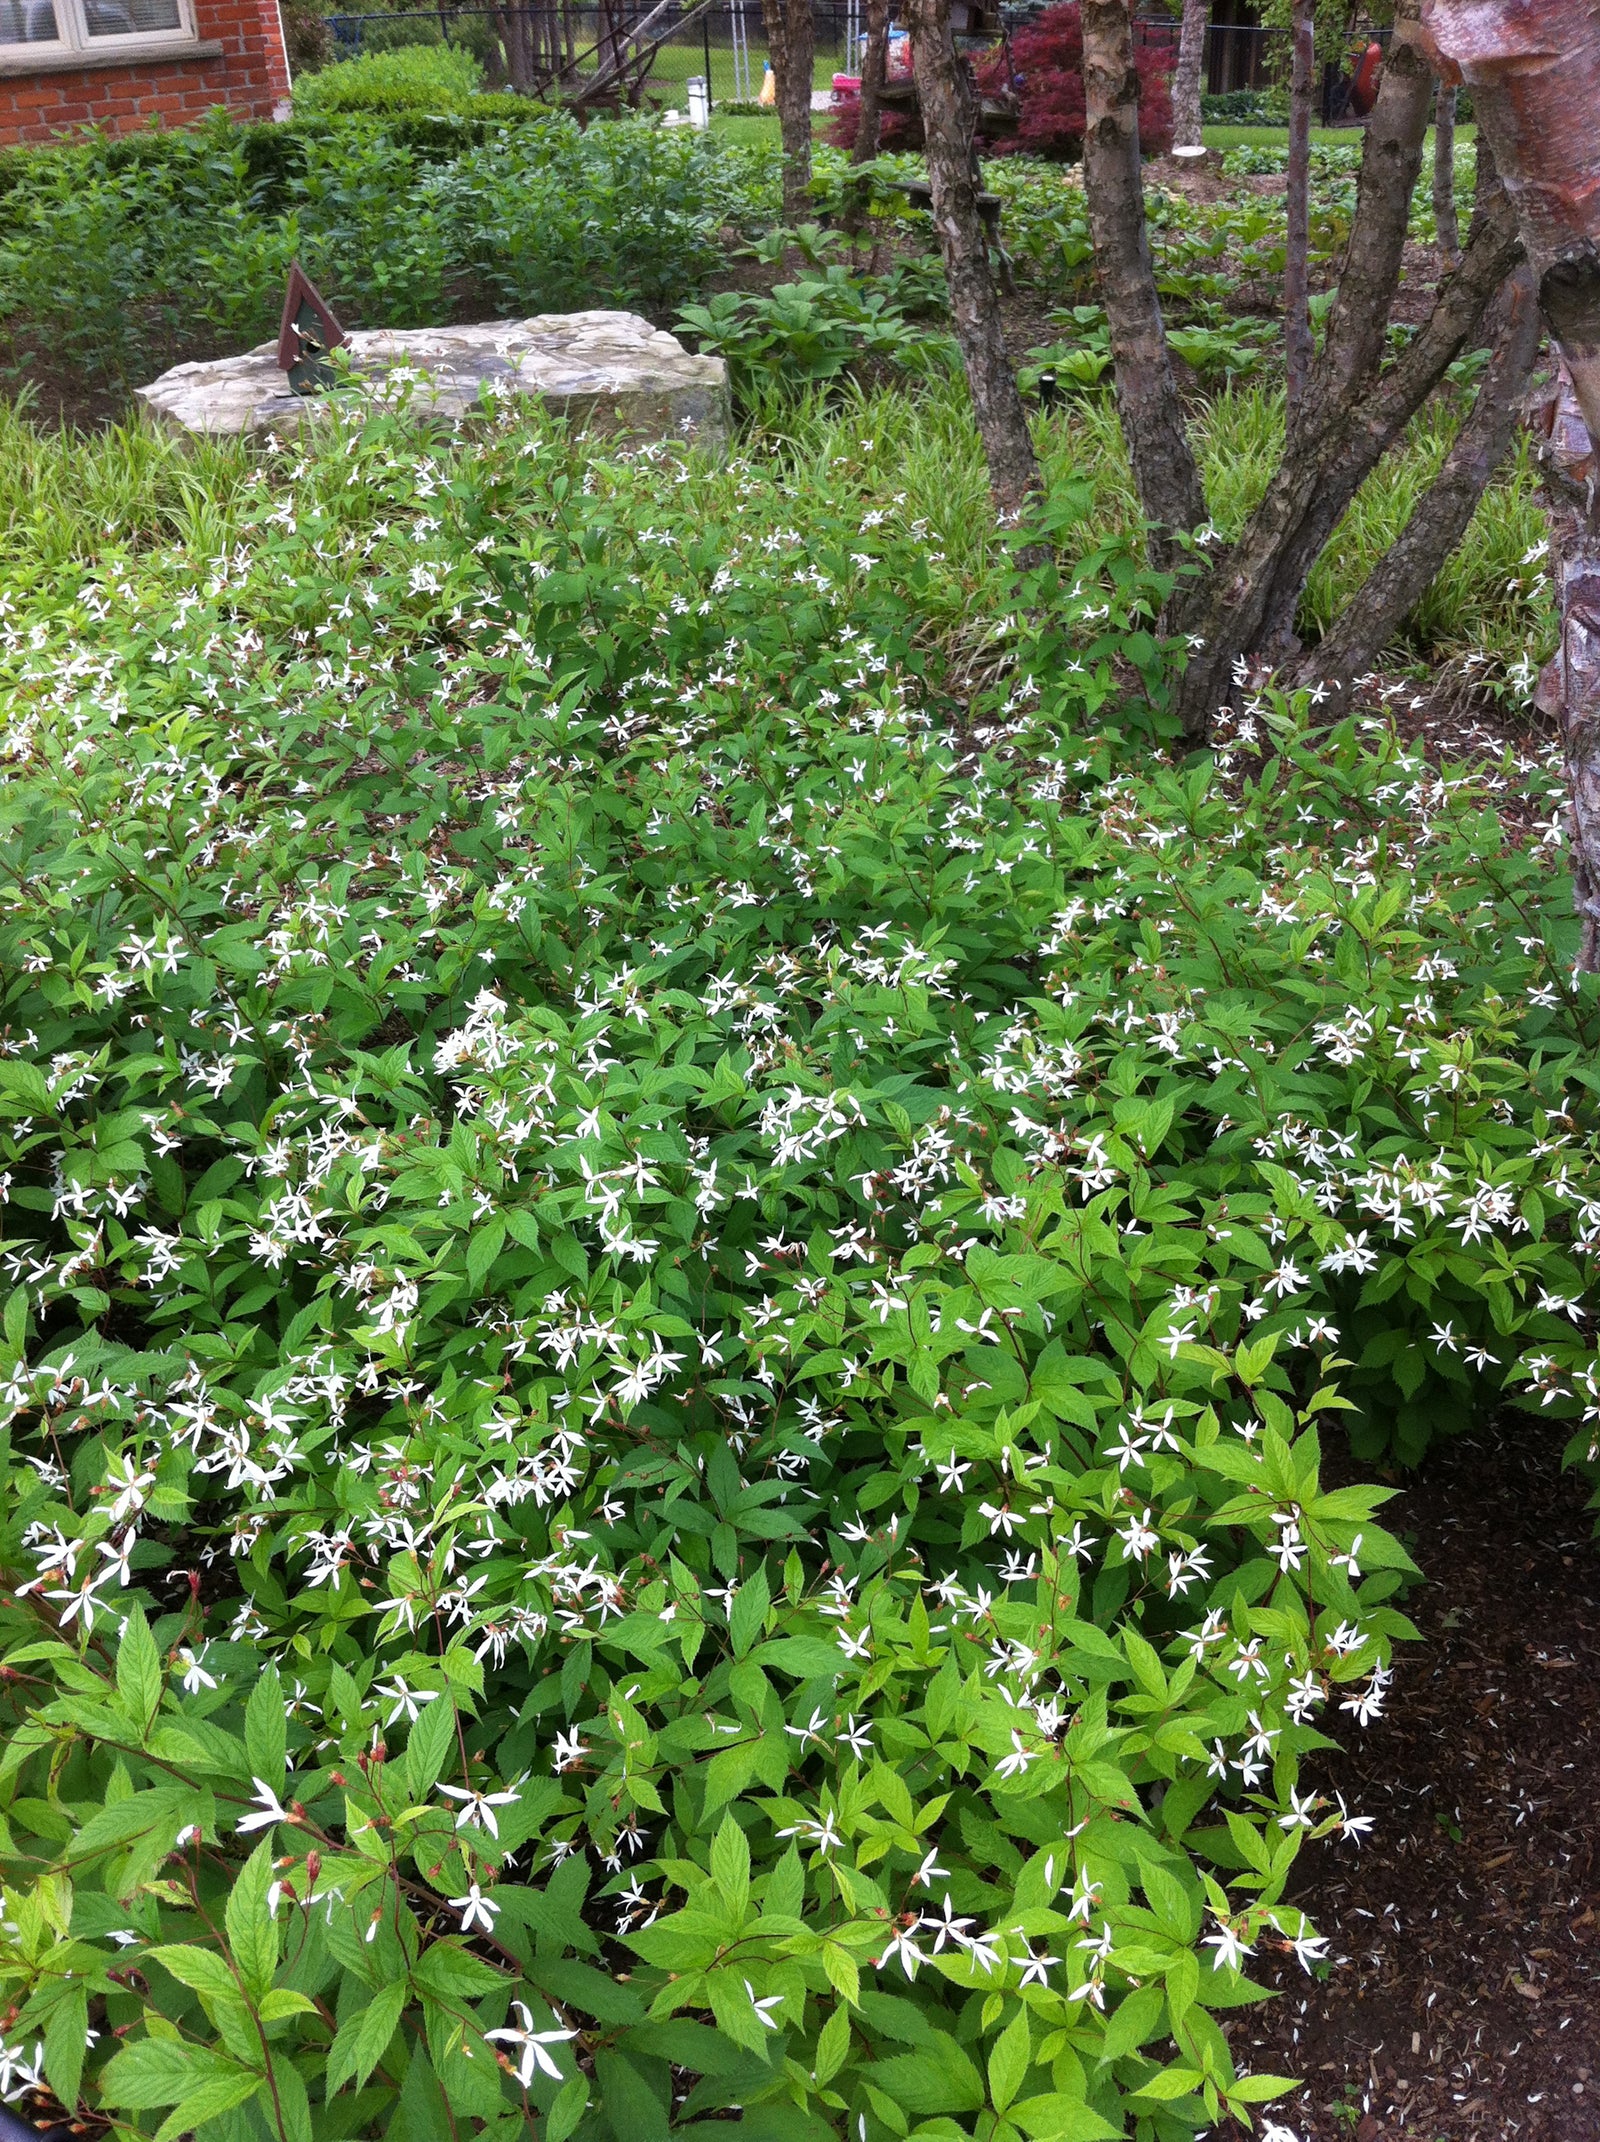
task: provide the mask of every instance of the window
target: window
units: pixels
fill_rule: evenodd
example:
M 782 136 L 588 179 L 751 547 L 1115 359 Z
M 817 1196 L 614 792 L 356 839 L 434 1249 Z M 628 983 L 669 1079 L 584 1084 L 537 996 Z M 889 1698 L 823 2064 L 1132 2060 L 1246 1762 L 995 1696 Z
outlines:
M 142 50 L 149 45 L 191 43 L 194 35 L 188 10 L 189 0 L 0 0 L 0 63 L 23 60 L 28 47 L 41 58 L 74 51 L 93 53 Z

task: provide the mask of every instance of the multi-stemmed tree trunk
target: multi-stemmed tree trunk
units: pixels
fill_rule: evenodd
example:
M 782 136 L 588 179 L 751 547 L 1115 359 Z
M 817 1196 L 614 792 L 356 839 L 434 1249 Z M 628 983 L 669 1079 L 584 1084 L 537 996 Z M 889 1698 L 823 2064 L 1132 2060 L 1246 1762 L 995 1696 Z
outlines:
M 1400 0 L 1378 99 L 1366 128 L 1356 210 L 1322 347 L 1312 358 L 1293 430 L 1260 504 L 1236 540 L 1176 587 L 1166 623 L 1189 638 L 1192 652 L 1179 688 L 1178 707 L 1187 735 L 1201 737 L 1214 711 L 1232 697 L 1238 674 L 1293 667 L 1295 681 L 1325 684 L 1337 698 L 1355 674 L 1343 652 L 1357 638 L 1355 618 L 1341 619 L 1322 648 L 1301 655 L 1293 630 L 1310 569 L 1359 489 L 1481 330 L 1486 310 L 1519 262 L 1522 249 L 1511 207 L 1486 158 L 1472 227 L 1459 269 L 1441 285 L 1428 318 L 1393 363 L 1385 367 L 1387 325 L 1398 285 L 1411 199 L 1420 170 L 1435 78 L 1420 41 L 1418 0 Z M 1099 281 L 1116 363 L 1119 408 L 1147 519 L 1153 563 L 1171 565 L 1181 534 L 1206 518 L 1200 480 L 1166 350 L 1148 245 L 1138 162 L 1130 0 L 1084 0 L 1085 173 Z M 1452 510 L 1437 509 L 1414 524 L 1376 593 L 1437 572 L 1494 467 L 1489 457 L 1526 374 L 1527 340 L 1507 331 L 1503 355 L 1489 373 L 1495 384 L 1451 473 Z M 1485 0 L 1464 0 L 1464 13 L 1487 12 Z M 1600 337 L 1596 333 L 1595 378 L 1600 387 Z M 1589 0 L 1561 0 L 1585 11 Z
M 1545 316 L 1565 360 L 1547 454 L 1555 572 L 1562 599 L 1563 629 L 1556 679 L 1569 786 L 1575 902 L 1582 923 L 1581 968 L 1600 970 L 1600 517 L 1596 508 L 1597 447 L 1600 443 L 1600 128 L 1600 10 L 1586 0 L 1423 0 L 1424 31 L 1446 79 L 1470 87 L 1481 139 L 1490 141 L 1515 208 Z
M 955 333 L 961 350 L 996 507 L 1004 520 L 1016 522 L 1039 487 L 1039 474 L 1025 412 L 1005 346 L 1001 316 L 980 209 L 975 144 L 976 110 L 972 85 L 954 46 L 948 0 L 913 0 L 910 9 L 916 93 L 923 127 L 933 219 L 940 243 Z
M 878 155 L 880 136 L 880 101 L 887 71 L 887 36 L 889 16 L 889 0 L 867 0 L 867 35 L 861 70 L 857 133 L 851 159 L 857 165 L 873 160 Z
M 1203 148 L 1201 85 L 1205 40 L 1209 24 L 1211 0 L 1184 0 L 1178 58 L 1172 86 L 1174 122 L 1174 150 L 1192 152 Z
M 804 220 L 808 209 L 812 164 L 812 128 L 811 105 L 814 65 L 814 27 L 811 0 L 762 0 L 763 20 L 774 77 L 782 146 L 783 216 L 791 227 Z

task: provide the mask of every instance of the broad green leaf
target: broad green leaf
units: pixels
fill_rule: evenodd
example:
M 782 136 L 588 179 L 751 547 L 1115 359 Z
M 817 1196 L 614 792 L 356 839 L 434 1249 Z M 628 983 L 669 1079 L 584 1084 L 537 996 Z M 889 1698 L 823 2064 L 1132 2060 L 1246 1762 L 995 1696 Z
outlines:
M 1031 2057 L 1031 2041 L 1027 2007 L 1020 2007 L 1017 2014 L 995 2042 L 988 2057 L 988 2076 L 990 2100 L 997 2112 L 1004 2113 L 1016 2097 L 1029 2068 Z
M 280 1792 L 286 1772 L 286 1716 L 280 1675 L 277 1666 L 269 1663 L 252 1686 L 245 1708 L 245 1747 L 252 1775 L 276 1792 Z
M 273 1876 L 271 1844 L 263 1840 L 236 1878 L 225 1908 L 225 1927 L 231 1955 L 249 1998 L 259 2004 L 272 1985 L 279 1953 L 277 1924 L 269 1914 L 267 1899 Z
M 328 2060 L 327 2087 L 330 2095 L 352 2080 L 360 2088 L 388 2047 L 406 2003 L 409 1988 L 402 1979 L 379 1988 L 368 2005 L 348 2016 L 340 2026 Z
M 724 1818 L 711 1847 L 710 1861 L 711 1872 L 735 1919 L 742 1919 L 748 1902 L 750 1879 L 750 1852 L 744 1830 L 729 1812 Z
M 456 1749 L 457 1730 L 455 1706 L 452 1698 L 447 1693 L 423 1708 L 411 1726 L 405 1756 L 406 1791 L 412 1802 L 419 1803 L 426 1798 L 440 1778 Z
M 116 1669 L 118 1693 L 136 1722 L 141 1739 L 150 1727 L 159 1706 L 163 1684 L 161 1660 L 143 1611 L 136 1606 L 129 1613 L 117 1648 Z

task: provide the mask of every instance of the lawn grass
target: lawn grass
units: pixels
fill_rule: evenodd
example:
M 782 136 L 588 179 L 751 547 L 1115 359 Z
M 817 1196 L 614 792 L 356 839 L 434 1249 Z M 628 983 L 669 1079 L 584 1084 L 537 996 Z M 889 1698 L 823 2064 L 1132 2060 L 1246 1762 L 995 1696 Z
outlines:
M 1203 130 L 1204 145 L 1209 149 L 1223 151 L 1238 147 L 1286 147 L 1288 139 L 1287 125 L 1206 125 Z M 1363 130 L 1357 126 L 1313 127 L 1312 134 L 1313 143 L 1319 145 L 1355 147 L 1360 145 Z M 1457 129 L 1457 142 L 1463 145 L 1475 139 L 1475 127 L 1467 125 Z M 1431 127 L 1427 135 L 1426 154 L 1431 156 L 1434 135 Z

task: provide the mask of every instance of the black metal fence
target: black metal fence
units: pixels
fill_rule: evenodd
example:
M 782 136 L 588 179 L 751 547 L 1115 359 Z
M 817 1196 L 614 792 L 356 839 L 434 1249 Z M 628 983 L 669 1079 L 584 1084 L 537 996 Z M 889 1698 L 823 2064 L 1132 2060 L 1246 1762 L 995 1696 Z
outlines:
M 574 60 L 585 74 L 593 68 L 582 57 L 602 46 L 625 11 L 551 0 L 544 4 L 335 13 L 329 18 L 336 58 L 418 44 L 449 44 L 470 50 L 483 65 L 488 87 L 511 87 L 507 40 L 544 56 L 546 64 Z M 668 29 L 649 74 L 648 94 L 665 105 L 684 106 L 689 77 L 707 77 L 713 102 L 724 103 L 758 99 L 767 55 L 759 0 L 725 0 L 692 14 L 693 0 L 682 0 L 656 22 L 650 34 Z M 856 72 L 866 10 L 851 0 L 815 0 L 816 86 L 819 92 L 829 89 L 834 74 Z
M 640 19 L 649 10 L 645 4 L 606 6 L 575 0 L 511 0 L 507 6 L 450 6 L 336 13 L 330 17 L 336 59 L 409 45 L 444 43 L 464 47 L 480 59 L 488 87 L 511 87 L 508 51 L 540 51 L 551 62 L 579 60 L 600 46 L 620 19 Z M 689 77 L 706 77 L 714 103 L 754 100 L 760 93 L 766 54 L 760 0 L 719 0 L 702 11 L 690 0 L 674 0 L 653 26 L 668 32 L 649 73 L 648 94 L 663 105 L 685 105 Z M 1289 33 L 1253 25 L 1219 24 L 1209 28 L 1202 80 L 1209 94 L 1267 89 L 1281 72 L 1272 62 L 1273 45 Z M 864 0 L 813 0 L 816 43 L 815 90 L 828 91 L 834 74 L 857 73 L 865 22 Z M 1166 17 L 1138 21 L 1139 39 L 1176 55 L 1178 23 Z M 1049 0 L 1023 0 L 1003 11 L 1016 27 L 1038 13 Z M 1337 71 L 1331 70 L 1324 105 L 1337 89 Z

